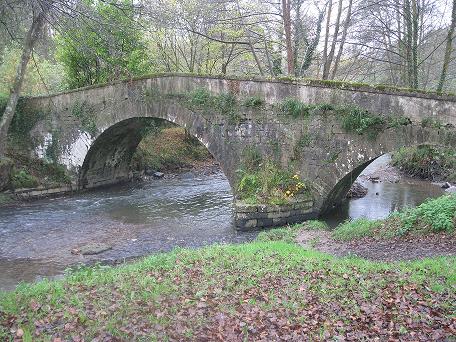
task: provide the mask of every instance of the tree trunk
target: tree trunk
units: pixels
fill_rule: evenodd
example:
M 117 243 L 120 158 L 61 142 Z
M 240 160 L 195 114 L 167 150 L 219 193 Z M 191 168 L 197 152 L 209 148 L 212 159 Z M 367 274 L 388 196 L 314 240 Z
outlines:
M 282 0 L 282 9 L 284 29 L 285 35 L 286 45 L 287 63 L 287 67 L 288 75 L 294 75 L 295 71 L 294 62 L 293 50 L 292 46 L 291 25 L 291 9 L 290 0 Z
M 442 92 L 445 83 L 452 52 L 453 50 L 452 45 L 453 47 L 453 38 L 456 25 L 456 0 L 453 0 L 452 19 L 450 27 L 448 33 L 446 42 L 446 46 L 442 70 L 439 83 L 437 89 L 438 92 Z
M 323 79 L 328 79 L 335 52 L 335 50 L 339 33 L 340 25 L 340 21 L 342 12 L 342 8 L 343 0 L 339 0 L 338 10 L 337 15 L 334 31 L 333 38 L 331 45 L 331 48 L 328 56 L 326 60 L 326 64 L 324 66 L 323 75 Z
M 322 62 L 323 68 L 323 73 L 324 75 L 326 64 L 327 66 L 328 51 L 329 35 L 330 29 L 330 25 L 332 9 L 332 0 L 329 0 L 328 6 L 328 10 L 326 24 L 325 34 L 325 38 L 323 52 L 323 58 Z
M 339 48 L 338 53 L 334 62 L 334 65 L 331 77 L 333 80 L 336 76 L 341 58 L 343 51 L 349 27 L 350 27 L 352 11 L 353 0 L 349 0 L 349 5 L 347 11 L 347 15 L 345 20 L 341 39 Z
M 29 61 L 35 43 L 43 26 L 45 13 L 41 11 L 36 18 L 34 18 L 25 38 L 21 58 L 17 68 L 15 78 L 12 86 L 7 104 L 0 122 L 0 157 L 2 157 L 6 154 L 7 144 L 7 133 L 14 115 L 19 97 L 27 65 Z

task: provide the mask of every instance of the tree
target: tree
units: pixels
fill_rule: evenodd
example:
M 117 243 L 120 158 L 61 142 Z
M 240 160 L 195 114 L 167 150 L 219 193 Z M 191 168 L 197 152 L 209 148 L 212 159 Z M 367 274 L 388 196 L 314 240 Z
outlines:
M 446 40 L 446 45 L 444 59 L 440 78 L 437 89 L 438 92 L 442 92 L 445 82 L 451 57 L 453 50 L 453 45 L 454 33 L 456 25 L 456 0 L 453 0 L 452 9 L 452 17 L 451 22 Z
M 30 25 L 24 40 L 22 54 L 16 71 L 16 75 L 12 86 L 6 106 L 0 121 L 0 158 L 5 155 L 7 146 L 7 133 L 15 112 L 19 97 L 26 69 L 29 62 L 32 51 L 37 41 L 43 27 L 45 20 L 45 18 L 50 9 L 51 3 L 40 3 L 39 6 L 32 6 L 33 10 L 33 14 Z
M 57 58 L 64 66 L 70 88 L 74 88 L 111 81 L 119 78 L 145 74 L 151 69 L 146 46 L 142 38 L 143 32 L 139 30 L 134 19 L 134 8 L 130 2 L 122 1 L 115 6 L 109 3 L 91 1 L 88 5 L 92 8 L 93 18 L 88 21 L 82 17 L 77 20 L 70 18 L 72 24 L 71 28 L 58 36 L 57 53 Z

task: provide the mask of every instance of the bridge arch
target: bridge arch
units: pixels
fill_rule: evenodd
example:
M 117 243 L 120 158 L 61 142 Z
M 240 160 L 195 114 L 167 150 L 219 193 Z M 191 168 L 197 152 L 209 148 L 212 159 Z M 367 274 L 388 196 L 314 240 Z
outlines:
M 95 138 L 88 149 L 78 175 L 78 187 L 81 189 L 93 188 L 128 181 L 132 176 L 130 166 L 132 158 L 139 144 L 142 140 L 147 132 L 149 127 L 158 121 L 165 121 L 175 124 L 179 127 L 186 128 L 191 136 L 197 138 L 199 142 L 203 144 L 220 166 L 222 170 L 225 174 L 232 175 L 227 172 L 225 160 L 216 148 L 217 144 L 211 140 L 211 135 L 204 130 L 199 129 L 194 126 L 196 120 L 189 122 L 178 116 L 164 118 L 158 115 L 156 116 L 133 116 L 129 118 L 121 120 L 107 128 Z M 228 178 L 230 184 L 234 184 L 234 180 Z
M 440 130 L 426 128 L 421 126 L 411 125 L 402 128 L 399 134 L 397 129 L 391 129 L 380 133 L 375 141 L 370 141 L 367 138 L 365 142 L 366 147 L 358 152 L 358 156 L 362 154 L 362 158 L 357 158 L 353 160 L 345 160 L 346 165 L 350 165 L 350 169 L 345 171 L 338 170 L 332 173 L 338 175 L 334 178 L 334 182 L 326 184 L 321 201 L 320 214 L 323 214 L 341 203 L 357 178 L 370 164 L 383 155 L 393 153 L 405 147 L 433 146 L 440 147 L 453 147 L 456 142 L 454 133 L 444 129 Z M 339 161 L 344 165 L 344 161 Z M 399 135 L 402 139 L 398 139 Z M 350 155 L 349 151 L 346 155 Z

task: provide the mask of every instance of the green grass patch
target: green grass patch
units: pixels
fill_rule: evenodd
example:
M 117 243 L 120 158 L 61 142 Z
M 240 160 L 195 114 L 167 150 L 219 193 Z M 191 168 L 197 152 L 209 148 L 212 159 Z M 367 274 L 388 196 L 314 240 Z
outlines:
M 347 241 L 361 238 L 374 235 L 377 230 L 381 225 L 381 221 L 374 221 L 367 219 L 363 218 L 359 218 L 359 219 L 348 221 L 338 226 L 334 231 L 332 235 L 335 239 L 340 240 Z
M 238 245 L 212 246 L 197 250 L 176 250 L 172 252 L 148 257 L 136 262 L 118 267 L 87 267 L 70 274 L 62 280 L 20 285 L 15 292 L 0 293 L 0 340 L 11 340 L 19 328 L 37 340 L 47 341 L 57 337 L 68 340 L 77 336 L 89 341 L 96 338 L 132 340 L 189 340 L 227 340 L 286 339 L 291 329 L 304 339 L 319 340 L 323 334 L 329 338 L 351 334 L 366 340 L 373 335 L 387 339 L 390 333 L 400 336 L 402 329 L 417 331 L 417 335 L 438 328 L 450 337 L 454 305 L 456 258 L 438 258 L 420 261 L 389 264 L 372 262 L 356 258 L 338 258 L 280 241 L 257 242 Z M 393 325 L 381 325 L 374 330 L 363 322 L 379 322 L 395 321 Z

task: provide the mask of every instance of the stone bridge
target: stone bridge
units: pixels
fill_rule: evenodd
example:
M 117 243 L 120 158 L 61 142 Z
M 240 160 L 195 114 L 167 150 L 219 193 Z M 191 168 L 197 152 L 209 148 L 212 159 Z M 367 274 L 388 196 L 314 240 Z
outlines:
M 450 146 L 456 145 L 456 99 L 452 97 L 409 93 L 398 90 L 385 91 L 374 87 L 356 87 L 349 84 L 327 84 L 315 81 L 252 80 L 180 75 L 160 75 L 75 90 L 50 96 L 28 98 L 23 101 L 23 110 L 44 113 L 31 131 L 35 154 L 43 158 L 51 155 L 60 163 L 65 165 L 73 176 L 75 185 L 80 189 L 91 188 L 126 181 L 131 177 L 130 160 L 150 121 L 156 119 L 167 120 L 185 128 L 203 143 L 221 166 L 235 193 L 239 179 L 237 172 L 242 167 L 247 151 L 254 149 L 265 159 L 272 159 L 283 168 L 292 169 L 310 186 L 307 198 L 280 206 L 236 204 L 236 224 L 241 228 L 268 226 L 300 221 L 317 216 L 343 199 L 353 182 L 366 166 L 378 157 L 403 147 L 427 144 Z M 372 116 L 383 120 L 367 130 L 344 123 L 344 117 L 355 108 L 367 110 Z M 294 115 L 283 105 L 287 100 L 292 105 L 298 103 L 309 105 L 302 115 Z M 208 94 L 219 101 L 207 101 Z

